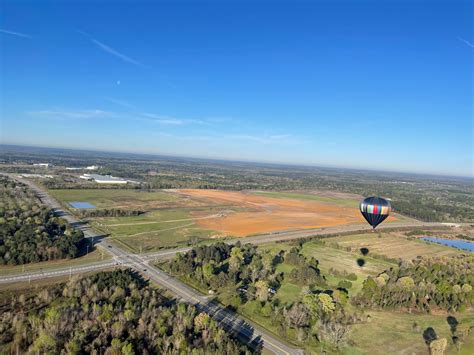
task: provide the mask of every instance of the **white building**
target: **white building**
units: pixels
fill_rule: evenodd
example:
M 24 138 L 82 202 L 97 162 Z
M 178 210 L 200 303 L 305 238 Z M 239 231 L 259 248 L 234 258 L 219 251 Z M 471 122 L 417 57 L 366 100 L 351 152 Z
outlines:
M 118 177 L 114 177 L 110 175 L 89 174 L 84 174 L 80 176 L 80 178 L 85 180 L 94 181 L 97 183 L 102 184 L 127 184 L 127 180 Z
M 51 165 L 48 163 L 34 163 L 33 166 L 48 167 Z
M 66 167 L 66 170 L 96 170 L 100 167 L 99 166 L 91 165 L 93 166 L 81 167 Z

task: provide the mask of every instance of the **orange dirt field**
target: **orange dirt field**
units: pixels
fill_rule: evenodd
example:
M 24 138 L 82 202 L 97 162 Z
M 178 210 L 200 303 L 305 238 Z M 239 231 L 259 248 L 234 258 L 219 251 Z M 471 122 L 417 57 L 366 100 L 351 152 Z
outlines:
M 248 193 L 216 190 L 182 189 L 177 192 L 199 199 L 204 199 L 210 202 L 236 205 L 236 210 L 229 208 L 222 212 L 222 216 L 215 218 L 196 221 L 199 226 L 206 229 L 215 230 L 230 236 L 245 236 L 277 231 L 317 228 L 348 224 L 366 223 L 357 208 L 343 207 L 328 203 L 306 200 L 273 198 L 254 195 Z M 196 217 L 201 217 L 197 212 Z M 394 220 L 391 216 L 389 219 Z

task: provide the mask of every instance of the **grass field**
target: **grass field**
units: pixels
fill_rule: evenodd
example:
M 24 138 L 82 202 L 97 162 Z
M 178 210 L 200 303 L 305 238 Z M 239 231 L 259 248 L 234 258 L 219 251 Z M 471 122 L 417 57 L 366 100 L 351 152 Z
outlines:
M 162 248 L 169 248 L 181 245 L 190 245 L 198 242 L 204 239 L 208 239 L 215 232 L 203 230 L 199 228 L 180 228 L 173 231 L 159 232 L 148 232 L 139 236 L 129 237 L 113 237 L 120 245 L 135 253 L 150 252 L 158 250 Z
M 329 270 L 334 269 L 341 273 L 345 272 L 348 274 L 353 273 L 357 275 L 357 281 L 351 281 L 353 285 L 349 291 L 350 294 L 355 294 L 361 289 L 363 281 L 369 276 L 375 275 L 396 264 L 384 260 L 376 259 L 369 257 L 364 257 L 365 263 L 363 267 L 358 266 L 357 260 L 363 256 L 359 253 L 354 253 L 334 248 L 323 244 L 319 241 L 310 241 L 303 244 L 302 253 L 307 256 L 314 256 L 319 262 L 319 267 L 326 278 L 329 286 L 336 287 L 340 280 L 344 280 L 344 277 L 333 276 L 329 274 Z M 301 291 L 301 286 L 294 285 L 285 280 L 277 293 L 277 297 L 283 302 L 289 300 L 291 303 L 299 293 L 295 294 L 298 287 Z M 275 253 L 281 250 L 287 250 L 295 245 L 284 243 L 273 243 L 261 246 L 262 249 L 272 249 Z M 277 266 L 277 270 L 286 273 L 290 273 L 294 266 L 283 263 Z
M 450 328 L 446 319 L 448 314 L 439 315 L 427 314 L 415 314 L 381 311 L 366 311 L 370 315 L 371 321 L 363 324 L 354 325 L 349 339 L 353 345 L 345 349 L 342 353 L 349 354 L 427 354 L 428 352 L 422 333 L 427 327 L 433 327 L 440 338 L 445 338 L 449 341 L 445 354 L 464 354 L 466 355 L 474 353 L 474 336 L 470 336 L 461 347 L 461 351 L 459 353 L 451 340 L 451 335 Z M 474 314 L 467 312 L 455 315 L 460 325 L 466 325 L 474 327 Z M 416 322 L 417 327 L 413 328 Z
M 251 193 L 258 196 L 272 197 L 270 198 L 293 199 L 302 200 L 315 201 L 322 202 L 339 206 L 358 208 L 360 201 L 356 199 L 350 198 L 338 198 L 318 195 L 312 194 L 292 192 L 274 192 L 256 191 Z
M 397 264 L 380 258 L 371 257 L 371 253 L 381 255 L 396 260 L 400 259 L 411 260 L 419 255 L 428 256 L 446 256 L 458 254 L 459 250 L 418 240 L 411 240 L 406 237 L 389 233 L 383 233 L 380 239 L 376 233 L 326 238 L 322 240 L 309 241 L 303 244 L 302 253 L 307 256 L 314 256 L 319 262 L 319 267 L 326 278 L 329 286 L 335 287 L 344 277 L 334 276 L 328 273 L 330 269 L 349 274 L 353 273 L 358 276 L 356 281 L 351 281 L 352 285 L 348 294 L 353 295 L 360 291 L 363 281 L 369 276 L 374 276 Z M 293 301 L 297 293 L 298 286 L 292 284 L 285 280 L 276 295 L 282 302 Z M 270 243 L 259 247 L 263 249 L 271 249 L 276 253 L 280 250 L 287 250 L 295 245 L 291 243 Z M 277 266 L 278 270 L 286 274 L 291 272 L 293 266 L 284 263 Z M 363 256 L 359 250 L 363 247 L 369 248 L 369 255 Z M 364 259 L 364 266 L 359 266 L 358 259 Z M 342 247 L 336 247 L 334 243 Z
M 354 325 L 349 340 L 350 346 L 341 349 L 340 353 L 349 354 L 427 354 L 427 349 L 422 334 L 423 330 L 430 326 L 434 328 L 439 337 L 444 337 L 448 339 L 448 347 L 445 354 L 458 354 L 456 347 L 452 344 L 449 326 L 446 320 L 447 314 L 411 314 L 399 312 L 381 311 L 369 311 L 370 322 Z M 323 239 L 322 241 L 311 241 L 303 244 L 302 253 L 309 256 L 313 256 L 320 261 L 319 265 L 329 285 L 334 287 L 343 278 L 329 275 L 328 270 L 332 268 L 341 272 L 354 273 L 358 276 L 357 281 L 351 281 L 353 285 L 348 291 L 351 296 L 360 291 L 363 282 L 367 276 L 379 273 L 395 264 L 384 260 L 372 258 L 368 256 L 364 257 L 366 264 L 361 268 L 357 263 L 357 259 L 362 256 L 359 250 L 359 243 L 369 247 L 378 245 L 381 241 L 372 234 Z M 398 256 L 409 259 L 420 253 L 424 255 L 452 255 L 459 252 L 454 249 L 439 246 L 388 234 L 384 234 L 381 239 L 386 241 L 383 249 L 376 249 L 377 253 L 393 257 Z M 285 279 L 275 296 L 282 303 L 291 303 L 300 296 L 302 287 L 289 282 Z M 252 304 L 243 306 L 240 311 L 245 315 L 271 330 L 277 333 L 277 325 L 273 324 L 265 317 L 258 313 L 253 314 Z M 350 239 L 353 243 L 354 251 L 348 251 L 333 247 L 325 242 Z M 467 324 L 474 327 L 474 314 L 471 310 L 455 315 L 460 324 Z M 287 250 L 295 245 L 291 243 L 273 243 L 259 247 L 276 251 Z M 459 354 L 474 354 L 474 336 L 471 336 L 462 346 Z M 319 345 L 306 343 L 302 345 L 312 352 L 324 350 L 332 353 L 334 349 L 321 349 Z M 277 270 L 286 274 L 292 271 L 294 266 L 283 263 L 277 266 Z M 294 341 L 294 335 L 289 331 L 286 336 Z M 413 327 L 415 322 L 419 325 L 414 331 Z
M 155 192 L 143 192 L 136 190 L 114 189 L 53 189 L 48 192 L 58 200 L 64 203 L 72 201 L 79 201 L 88 202 L 94 205 L 98 208 L 135 208 L 139 209 L 156 208 L 169 205 L 171 203 L 175 203 L 179 200 L 179 196 L 174 194 L 161 191 Z M 69 207 L 66 203 L 65 207 Z
M 205 230 L 196 225 L 196 220 L 188 211 L 181 209 L 161 209 L 151 211 L 143 215 L 131 217 L 108 217 L 94 218 L 92 224 L 105 233 L 109 234 L 116 240 L 133 252 L 144 252 L 153 251 L 162 248 L 175 246 L 183 243 L 194 242 L 212 237 L 217 232 Z M 207 209 L 201 207 L 200 210 L 207 210 L 207 214 L 208 218 L 216 218 L 216 211 L 211 208 Z
M 413 238 L 409 239 L 401 234 L 391 233 L 368 233 L 366 234 L 361 234 L 336 237 L 332 237 L 324 239 L 325 243 L 335 243 L 345 248 L 349 248 L 353 250 L 358 250 L 363 247 L 368 248 L 370 253 L 382 255 L 394 259 L 400 259 L 410 260 L 414 259 L 418 256 L 447 256 L 459 254 L 459 250 L 449 247 L 427 242 Z
M 197 220 L 205 218 L 218 218 L 219 209 L 229 206 L 223 206 L 191 198 L 178 193 L 163 191 L 143 192 L 135 190 L 111 189 L 77 189 L 75 190 L 50 190 L 49 192 L 67 208 L 73 212 L 77 211 L 66 203 L 70 201 L 79 201 L 88 202 L 99 208 L 139 209 L 147 212 L 139 216 L 125 217 L 97 217 L 89 218 L 92 226 L 103 233 L 108 234 L 123 246 L 136 253 L 156 250 L 165 247 L 173 247 L 211 237 L 217 233 L 203 228 L 196 224 Z M 196 218 L 195 213 L 201 214 Z

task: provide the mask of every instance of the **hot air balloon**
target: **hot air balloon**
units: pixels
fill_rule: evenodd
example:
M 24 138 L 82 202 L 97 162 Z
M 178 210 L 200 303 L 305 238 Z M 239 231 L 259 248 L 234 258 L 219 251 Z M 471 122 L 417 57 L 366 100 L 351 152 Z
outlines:
M 385 220 L 388 216 L 391 210 L 390 202 L 380 197 L 369 197 L 360 202 L 360 210 L 362 214 L 369 224 L 374 228 Z

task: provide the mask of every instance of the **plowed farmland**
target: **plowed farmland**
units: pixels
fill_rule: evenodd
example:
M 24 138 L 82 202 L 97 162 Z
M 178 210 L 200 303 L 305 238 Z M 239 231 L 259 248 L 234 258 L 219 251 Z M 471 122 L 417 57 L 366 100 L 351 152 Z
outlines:
M 203 190 L 188 189 L 177 192 L 198 199 L 206 200 L 212 203 L 230 204 L 240 208 L 225 210 L 219 218 L 197 220 L 197 224 L 203 228 L 218 231 L 230 236 L 245 236 L 276 231 L 328 227 L 346 224 L 366 223 L 357 208 L 334 203 L 294 198 L 275 198 L 243 192 L 238 192 L 215 190 Z M 200 217 L 199 212 L 194 212 L 195 217 Z M 392 222 L 395 217 L 391 217 Z

